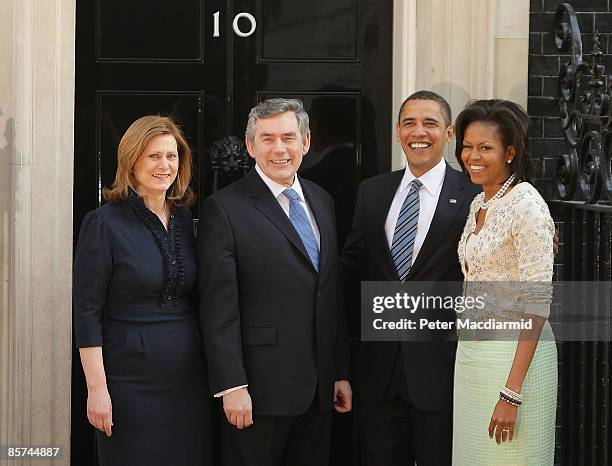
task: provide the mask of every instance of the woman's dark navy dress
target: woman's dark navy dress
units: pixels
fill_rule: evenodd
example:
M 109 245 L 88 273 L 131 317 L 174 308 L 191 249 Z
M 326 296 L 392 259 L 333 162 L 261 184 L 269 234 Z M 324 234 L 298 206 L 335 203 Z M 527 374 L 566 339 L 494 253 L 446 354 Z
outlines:
M 108 388 L 111 397 L 113 422 L 111 438 L 96 430 L 100 465 L 105 466 L 208 466 L 213 464 L 212 405 L 197 318 L 196 296 L 197 274 L 191 213 L 187 208 L 177 208 L 170 217 L 167 231 L 155 214 L 146 208 L 142 199 L 131 192 L 127 201 L 107 204 L 87 214 L 81 228 L 75 257 L 73 301 L 76 343 L 79 348 L 101 346 Z

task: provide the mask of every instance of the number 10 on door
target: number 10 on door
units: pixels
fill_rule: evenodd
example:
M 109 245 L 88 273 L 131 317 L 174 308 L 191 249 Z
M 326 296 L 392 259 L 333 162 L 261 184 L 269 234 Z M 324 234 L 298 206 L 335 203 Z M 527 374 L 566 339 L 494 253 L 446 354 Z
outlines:
M 245 12 L 242 12 L 235 15 L 232 23 L 232 27 L 235 35 L 242 37 L 248 37 L 254 33 L 256 28 L 256 21 L 253 15 Z M 220 11 L 218 11 L 213 14 L 213 37 L 220 37 L 219 27 L 220 19 Z M 242 17 L 250 23 L 250 29 L 245 32 L 240 28 L 238 23 Z

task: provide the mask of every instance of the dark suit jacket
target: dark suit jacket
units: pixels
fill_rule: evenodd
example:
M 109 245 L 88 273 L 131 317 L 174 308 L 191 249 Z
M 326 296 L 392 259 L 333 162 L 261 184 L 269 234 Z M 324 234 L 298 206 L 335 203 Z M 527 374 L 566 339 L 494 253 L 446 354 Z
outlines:
M 209 369 L 212 393 L 216 393 L 232 387 L 248 384 L 255 415 L 295 415 L 305 412 L 311 405 L 317 392 L 322 409 L 332 409 L 333 382 L 347 376 L 347 351 L 343 337 L 338 335 L 337 245 L 333 202 L 329 194 L 315 184 L 300 178 L 305 197 L 315 217 L 320 234 L 320 271 L 316 272 L 298 234 L 277 200 L 256 171 L 252 171 L 243 178 L 210 196 L 204 204 L 198 238 L 199 249 L 200 319 Z
M 452 405 L 453 372 L 456 343 L 452 341 L 418 342 L 420 343 L 377 342 L 361 342 L 358 356 L 357 390 L 363 402 L 376 402 L 382 398 L 390 378 L 398 352 L 402 351 L 407 384 L 411 400 L 419 409 L 430 410 L 450 409 Z M 390 206 L 404 174 L 404 169 L 370 178 L 361 183 L 358 193 L 352 228 L 341 256 L 341 264 L 345 282 L 355 284 L 358 280 L 383 281 L 399 281 L 398 275 L 391 256 L 384 227 Z M 466 221 L 471 201 L 480 190 L 479 186 L 471 184 L 463 174 L 447 165 L 446 172 L 438 203 L 427 235 L 407 279 L 414 281 L 463 281 L 457 253 L 457 245 Z

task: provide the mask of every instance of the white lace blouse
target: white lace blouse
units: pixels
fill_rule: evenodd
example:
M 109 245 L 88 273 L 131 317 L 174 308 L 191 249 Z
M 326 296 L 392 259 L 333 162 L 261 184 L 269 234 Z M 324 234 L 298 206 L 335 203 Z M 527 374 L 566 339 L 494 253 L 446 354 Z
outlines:
M 502 198 L 492 201 L 488 209 L 483 227 L 477 235 L 473 234 L 476 224 L 476 215 L 481 204 L 484 193 L 478 194 L 471 204 L 468 218 L 458 246 L 458 254 L 461 266 L 466 282 L 506 282 L 495 286 L 496 299 L 507 303 L 500 307 L 515 314 L 527 311 L 517 301 L 530 301 L 531 305 L 528 312 L 548 316 L 548 305 L 535 295 L 530 299 L 523 295 L 528 286 L 533 293 L 539 294 L 538 287 L 529 285 L 516 286 L 516 282 L 537 282 L 541 284 L 548 284 L 552 281 L 554 256 L 553 247 L 554 224 L 547 205 L 536 189 L 528 182 L 521 182 Z M 470 236 L 470 248 L 465 247 Z M 539 301 L 541 305 L 533 307 L 535 301 Z M 508 294 L 499 290 L 508 290 Z

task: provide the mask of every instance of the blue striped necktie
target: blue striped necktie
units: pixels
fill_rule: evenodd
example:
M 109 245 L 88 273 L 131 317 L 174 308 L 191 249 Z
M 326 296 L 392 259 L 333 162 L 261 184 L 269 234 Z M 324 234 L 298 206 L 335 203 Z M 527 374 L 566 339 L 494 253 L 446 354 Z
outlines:
M 400 280 L 404 281 L 410 271 L 412 264 L 414 246 L 417 230 L 419 214 L 419 190 L 423 185 L 420 180 L 414 179 L 410 185 L 410 189 L 402 205 L 393 235 L 391 254 L 399 276 Z
M 290 188 L 283 190 L 283 194 L 290 200 L 289 213 L 290 220 L 300 237 L 305 247 L 311 261 L 311 262 L 318 273 L 319 267 L 319 250 L 312 226 L 304 209 L 299 201 L 299 196 L 296 191 Z

